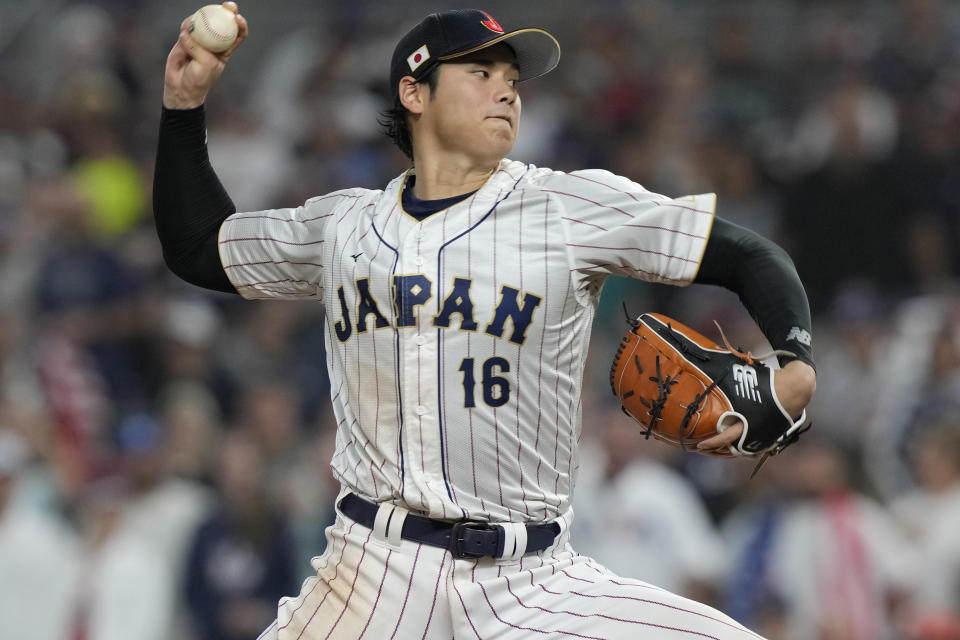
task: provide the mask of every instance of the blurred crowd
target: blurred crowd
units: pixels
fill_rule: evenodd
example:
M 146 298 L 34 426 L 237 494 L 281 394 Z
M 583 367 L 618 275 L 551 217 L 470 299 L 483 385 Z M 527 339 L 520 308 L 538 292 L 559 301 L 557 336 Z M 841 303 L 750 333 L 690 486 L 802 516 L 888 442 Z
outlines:
M 960 4 L 949 0 L 523 1 L 496 0 L 483 7 L 505 25 L 541 25 L 558 35 L 564 55 L 556 72 L 523 86 L 524 116 L 513 158 L 562 170 L 603 167 L 667 195 L 716 191 L 719 215 L 771 237 L 791 252 L 811 296 L 818 370 L 811 431 L 748 481 L 754 461 L 724 461 L 675 451 L 640 437 L 606 388 L 607 366 L 626 325 L 623 308 L 666 312 L 710 335 L 716 319 L 734 341 L 761 353 L 764 340 L 733 294 L 707 287 L 674 288 L 610 279 L 603 294 L 584 389 L 583 453 L 573 545 L 618 571 L 717 605 L 772 640 L 956 640 L 960 632 Z M 151 184 L 165 57 L 191 4 L 153 0 L 0 2 L 0 361 L 0 640 L 230 640 L 254 637 L 273 619 L 278 598 L 295 594 L 322 549 L 337 486 L 328 468 L 334 438 L 319 305 L 301 302 L 249 302 L 187 286 L 166 271 L 152 225 Z M 240 210 L 295 206 L 314 195 L 348 186 L 379 188 L 407 166 L 375 124 L 385 102 L 387 61 L 397 38 L 426 12 L 454 6 L 450 2 L 289 0 L 281 11 L 267 3 L 240 4 L 252 31 L 207 102 L 212 164 Z

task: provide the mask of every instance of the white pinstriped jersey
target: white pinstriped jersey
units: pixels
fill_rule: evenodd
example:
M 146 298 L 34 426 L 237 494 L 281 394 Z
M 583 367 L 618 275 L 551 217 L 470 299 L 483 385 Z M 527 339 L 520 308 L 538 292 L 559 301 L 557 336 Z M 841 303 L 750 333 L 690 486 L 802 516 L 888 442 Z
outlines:
M 504 521 L 550 521 L 567 511 L 575 479 L 581 420 L 580 387 L 594 313 L 605 277 L 612 274 L 683 286 L 695 277 L 713 219 L 715 195 L 709 194 L 672 199 L 649 192 L 636 183 L 599 169 L 564 173 L 504 159 L 486 185 L 462 202 L 420 221 L 404 212 L 400 201 L 406 173 L 389 183 L 385 190 L 350 189 L 316 197 L 297 208 L 234 214 L 220 228 L 220 256 L 231 281 L 245 298 L 318 298 L 324 305 L 332 404 L 339 431 L 332 466 L 342 485 L 375 501 L 391 501 L 435 518 Z

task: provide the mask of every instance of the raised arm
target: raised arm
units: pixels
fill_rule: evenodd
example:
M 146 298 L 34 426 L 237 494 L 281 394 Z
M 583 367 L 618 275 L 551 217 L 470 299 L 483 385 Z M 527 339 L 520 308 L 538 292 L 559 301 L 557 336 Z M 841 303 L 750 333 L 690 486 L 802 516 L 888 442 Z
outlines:
M 247 22 L 237 11 L 236 3 L 225 1 L 224 6 L 234 12 L 238 27 L 238 38 L 228 50 L 218 54 L 211 53 L 193 41 L 188 32 L 189 17 L 182 22 L 178 39 L 167 58 L 161 120 L 155 169 L 153 198 L 155 222 L 165 261 L 172 271 L 187 282 L 214 290 L 235 292 L 222 267 L 217 246 L 217 236 L 221 223 L 236 210 L 210 164 L 207 152 L 204 103 L 211 88 L 222 73 L 228 60 L 248 34 Z

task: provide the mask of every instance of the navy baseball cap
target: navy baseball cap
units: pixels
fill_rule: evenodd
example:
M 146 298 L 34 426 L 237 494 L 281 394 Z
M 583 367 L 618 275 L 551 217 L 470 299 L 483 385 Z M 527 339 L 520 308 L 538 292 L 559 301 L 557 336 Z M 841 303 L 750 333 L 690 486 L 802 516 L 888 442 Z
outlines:
M 515 53 L 519 70 L 519 82 L 546 74 L 557 66 L 560 56 L 560 47 L 555 37 L 545 30 L 537 28 L 525 28 L 508 31 L 486 12 L 474 9 L 458 9 L 428 15 L 399 41 L 392 56 L 390 73 L 391 93 L 396 97 L 400 80 L 408 75 L 420 81 L 441 63 L 460 57 L 502 42 L 508 43 Z

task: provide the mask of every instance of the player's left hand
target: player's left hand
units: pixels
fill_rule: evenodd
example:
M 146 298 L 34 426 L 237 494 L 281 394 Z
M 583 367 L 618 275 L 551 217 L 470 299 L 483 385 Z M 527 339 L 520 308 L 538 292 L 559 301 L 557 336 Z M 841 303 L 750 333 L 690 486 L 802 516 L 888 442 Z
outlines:
M 794 419 L 798 418 L 812 398 L 816 388 L 816 372 L 809 364 L 795 359 L 774 373 L 774 386 L 778 397 L 782 405 Z M 707 455 L 722 457 L 735 457 L 730 451 L 730 446 L 739 440 L 743 431 L 743 424 L 738 422 L 722 432 L 697 444 L 697 452 Z

